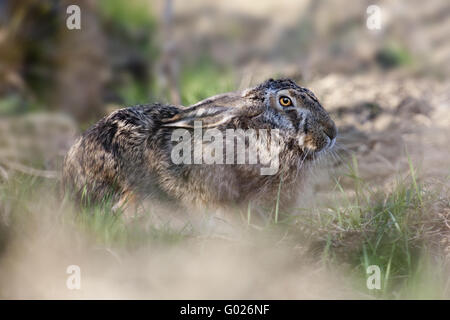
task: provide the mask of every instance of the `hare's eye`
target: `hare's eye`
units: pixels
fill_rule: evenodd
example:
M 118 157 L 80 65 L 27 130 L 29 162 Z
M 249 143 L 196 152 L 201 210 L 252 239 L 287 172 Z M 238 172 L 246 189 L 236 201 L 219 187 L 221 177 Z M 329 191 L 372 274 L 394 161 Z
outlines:
M 292 101 L 289 97 L 285 96 L 283 96 L 279 98 L 279 103 L 284 107 L 292 106 Z

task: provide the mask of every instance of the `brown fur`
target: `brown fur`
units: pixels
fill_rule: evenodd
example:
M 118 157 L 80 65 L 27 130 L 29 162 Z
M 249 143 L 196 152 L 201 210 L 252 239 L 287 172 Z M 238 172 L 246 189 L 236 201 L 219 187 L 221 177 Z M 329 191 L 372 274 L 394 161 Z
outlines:
M 280 198 L 282 206 L 288 206 L 296 201 L 305 176 L 304 168 L 312 163 L 317 156 L 332 147 L 337 133 L 335 125 L 312 92 L 297 85 L 292 80 L 274 80 L 270 79 L 257 87 L 240 92 L 228 93 L 206 99 L 190 107 L 182 107 L 158 104 L 137 106 L 118 110 L 101 120 L 85 132 L 72 147 L 66 156 L 63 172 L 63 184 L 85 200 L 98 201 L 109 195 L 121 206 L 130 198 L 137 199 L 150 198 L 163 200 L 183 206 L 241 206 L 246 206 L 248 202 L 272 205 L 276 199 L 281 181 Z M 174 164 L 170 156 L 175 143 L 171 141 L 172 131 L 180 127 L 191 131 L 195 120 L 202 121 L 203 128 L 216 128 L 222 132 L 228 129 L 278 129 L 284 143 L 280 155 L 280 166 L 276 175 L 260 175 L 261 164 Z M 292 108 L 283 108 L 278 102 L 280 94 L 290 97 L 294 104 Z M 259 145 L 262 149 L 268 145 Z

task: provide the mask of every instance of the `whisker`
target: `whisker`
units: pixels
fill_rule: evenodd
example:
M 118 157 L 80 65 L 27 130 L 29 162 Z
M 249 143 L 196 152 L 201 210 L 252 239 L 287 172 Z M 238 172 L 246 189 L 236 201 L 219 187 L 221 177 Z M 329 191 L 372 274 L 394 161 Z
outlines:
M 304 164 L 305 160 L 309 153 L 310 149 L 307 149 L 306 153 L 304 155 L 301 160 L 300 164 L 297 167 L 296 174 L 296 178 L 294 179 L 297 179 L 298 175 Z

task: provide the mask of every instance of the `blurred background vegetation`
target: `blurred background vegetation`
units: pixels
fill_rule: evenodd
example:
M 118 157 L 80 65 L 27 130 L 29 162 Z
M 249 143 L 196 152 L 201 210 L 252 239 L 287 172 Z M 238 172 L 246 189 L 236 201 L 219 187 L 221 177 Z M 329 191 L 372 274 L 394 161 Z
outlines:
M 263 1 L 242 4 L 238 1 L 212 3 L 204 1 L 134 0 L 130 1 L 110 0 L 91 1 L 83 0 L 75 1 L 81 7 L 81 30 L 66 29 L 67 6 L 73 2 L 53 0 L 7 0 L 0 3 L 0 115 L 20 114 L 38 110 L 61 110 L 71 115 L 81 124 L 97 119 L 112 107 L 163 100 L 175 103 L 191 104 L 209 95 L 250 85 L 269 76 L 288 76 L 305 83 L 312 79 L 336 72 L 353 74 L 370 71 L 376 68 L 384 70 L 406 68 L 412 73 L 424 73 L 440 78 L 447 74 L 449 45 L 446 41 L 449 9 L 443 1 L 432 1 L 421 9 L 422 3 L 417 1 L 379 2 L 383 9 L 382 31 L 370 31 L 365 26 L 367 16 L 365 10 L 371 1 L 361 1 L 343 10 L 341 1 Z

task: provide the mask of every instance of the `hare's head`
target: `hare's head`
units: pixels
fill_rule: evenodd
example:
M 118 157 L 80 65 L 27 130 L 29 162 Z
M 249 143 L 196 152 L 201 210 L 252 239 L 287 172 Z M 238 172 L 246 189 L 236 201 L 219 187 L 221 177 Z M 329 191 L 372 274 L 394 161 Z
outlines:
M 244 129 L 249 128 L 274 128 L 294 134 L 300 148 L 313 154 L 333 147 L 336 139 L 337 131 L 336 126 L 328 114 L 311 91 L 298 85 L 290 79 L 276 80 L 270 79 L 255 87 L 239 92 L 227 93 L 208 98 L 188 108 L 184 109 L 174 117 L 167 120 L 165 127 L 182 127 L 186 128 L 193 127 L 194 121 L 202 121 L 203 127 L 239 127 Z
M 295 130 L 298 140 L 299 145 L 302 149 L 317 152 L 333 147 L 336 140 L 337 130 L 335 125 L 328 114 L 317 99 L 313 92 L 305 88 L 299 86 L 293 81 L 289 79 L 277 80 L 270 79 L 255 88 L 244 91 L 243 96 L 251 100 L 261 101 L 263 106 L 267 108 L 266 115 L 270 117 L 272 122 L 279 122 L 281 128 L 291 129 Z

